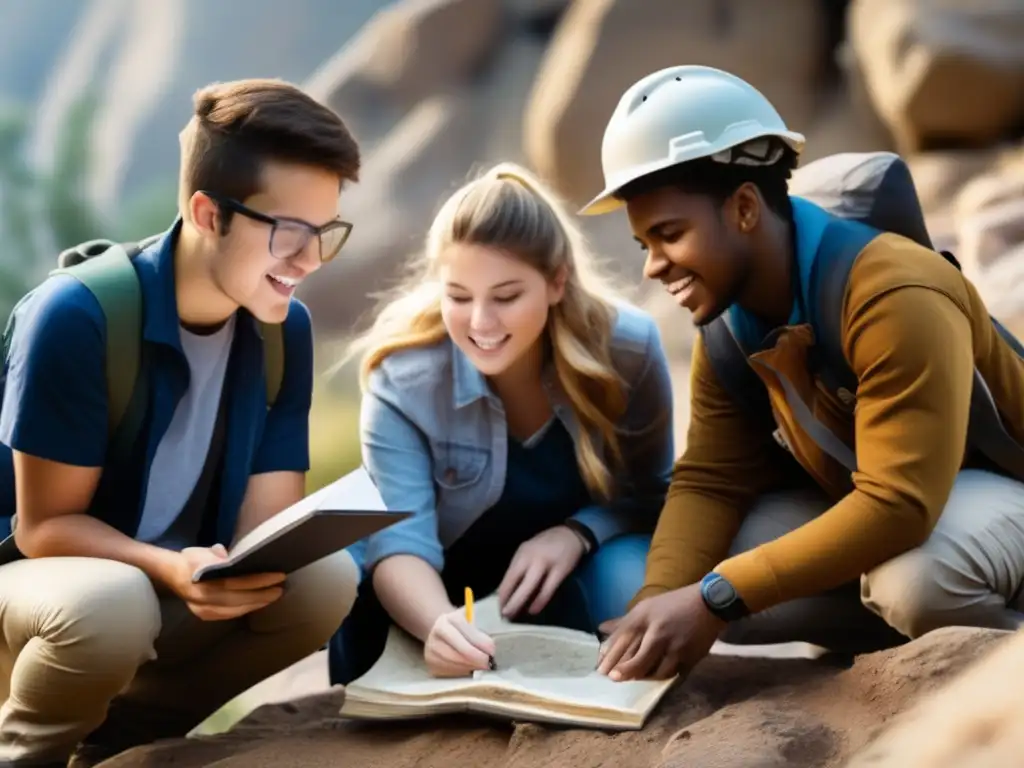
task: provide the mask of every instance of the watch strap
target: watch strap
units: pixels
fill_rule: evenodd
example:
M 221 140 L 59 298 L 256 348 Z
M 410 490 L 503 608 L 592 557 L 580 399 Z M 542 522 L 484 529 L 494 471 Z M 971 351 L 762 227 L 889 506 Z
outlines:
M 738 593 L 729 581 L 723 576 L 715 572 L 710 572 L 700 581 L 700 592 L 705 604 L 710 612 L 720 619 L 727 622 L 734 621 L 749 615 L 750 611 Z

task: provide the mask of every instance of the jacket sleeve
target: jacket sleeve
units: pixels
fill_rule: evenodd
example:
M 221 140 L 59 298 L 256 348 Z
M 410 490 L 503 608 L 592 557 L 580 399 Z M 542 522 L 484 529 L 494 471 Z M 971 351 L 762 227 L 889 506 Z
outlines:
M 744 514 L 755 498 L 773 485 L 777 475 L 776 446 L 770 433 L 754 428 L 717 380 L 706 353 L 702 339 L 698 336 L 693 347 L 691 366 L 691 412 L 685 451 L 674 466 L 667 497 L 658 521 L 647 562 L 645 584 L 633 599 L 633 605 L 646 598 L 691 584 L 699 580 L 726 556 Z
M 620 443 L 624 466 L 621 472 L 622 486 L 615 499 L 607 504 L 588 506 L 572 517 L 592 531 L 599 545 L 621 533 L 653 530 L 667 490 L 674 454 L 672 404 L 672 391 L 667 359 L 657 326 L 651 319 L 639 377 L 631 389 L 626 411 L 619 425 Z
M 721 563 L 716 569 L 729 579 L 754 612 L 784 601 L 825 591 L 854 579 L 883 562 L 923 542 L 942 510 L 963 460 L 974 367 L 971 322 L 962 299 L 938 288 L 910 284 L 892 289 L 871 290 L 872 274 L 866 270 L 860 285 L 851 289 L 845 326 L 845 352 L 858 379 L 855 427 L 857 470 L 853 475 L 854 490 L 816 519 L 779 538 Z M 902 259 L 922 258 L 911 253 Z
M 379 490 L 387 508 L 413 512 L 410 517 L 364 539 L 365 553 L 362 565 L 366 573 L 371 572 L 380 561 L 393 555 L 406 554 L 420 557 L 440 572 L 444 565 L 444 551 L 439 539 L 432 459 L 423 433 L 388 399 L 382 396 L 376 383 L 383 374 L 379 369 L 371 377 L 371 386 L 362 398 L 360 428 L 364 467 Z

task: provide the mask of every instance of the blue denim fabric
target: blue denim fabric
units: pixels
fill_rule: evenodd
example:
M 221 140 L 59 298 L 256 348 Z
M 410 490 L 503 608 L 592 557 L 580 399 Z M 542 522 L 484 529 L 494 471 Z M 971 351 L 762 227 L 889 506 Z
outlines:
M 644 584 L 646 560 L 652 538 L 651 534 L 627 534 L 611 540 L 603 546 L 570 577 L 578 586 L 583 603 L 582 608 L 586 631 L 596 632 L 602 622 L 625 615 L 629 602 Z M 554 623 L 570 625 L 567 619 L 555 616 Z
M 506 481 L 507 429 L 504 408 L 481 374 L 451 340 L 446 339 L 436 345 L 393 353 L 371 376 L 362 403 L 360 427 L 364 466 L 377 486 L 388 509 L 413 511 L 413 516 L 349 548 L 365 575 L 382 559 L 399 553 L 419 556 L 442 572 L 445 552 L 501 495 Z M 593 532 L 599 544 L 625 533 L 652 533 L 666 494 L 674 458 L 671 385 L 666 357 L 656 324 L 648 314 L 629 304 L 618 305 L 611 346 L 613 364 L 627 388 L 628 406 L 618 426 L 625 469 L 618 475 L 620 491 L 610 503 L 593 503 L 571 515 Z M 551 369 L 545 371 L 545 385 L 554 413 L 577 442 L 580 424 Z
M 87 512 L 134 538 L 145 503 L 146 479 L 157 448 L 189 383 L 189 367 L 181 346 L 175 284 L 174 245 L 183 225 L 179 216 L 163 236 L 133 259 L 143 299 L 142 344 L 150 363 L 150 401 L 134 461 L 125 467 L 108 461 L 107 388 L 104 362 L 106 354 L 106 318 L 95 296 L 80 282 L 68 276 L 54 276 L 43 282 L 21 308 L 6 367 L 0 376 L 0 539 L 9 534 L 16 509 L 12 449 L 65 464 L 104 467 Z M 309 416 L 313 384 L 313 337 L 309 310 L 294 297 L 283 325 L 286 356 L 282 386 L 274 407 L 267 409 L 264 381 L 263 347 L 258 324 L 248 312 L 240 309 L 224 388 L 228 411 L 227 431 L 214 541 L 228 546 L 234 535 L 238 516 L 250 475 L 273 471 L 309 471 Z

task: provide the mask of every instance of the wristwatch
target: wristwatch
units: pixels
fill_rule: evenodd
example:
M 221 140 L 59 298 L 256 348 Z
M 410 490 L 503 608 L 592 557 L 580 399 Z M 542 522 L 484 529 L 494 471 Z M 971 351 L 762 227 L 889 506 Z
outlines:
M 734 621 L 750 614 L 749 610 L 731 583 L 722 575 L 711 571 L 700 581 L 700 589 L 701 595 L 710 612 L 722 620 L 727 622 Z

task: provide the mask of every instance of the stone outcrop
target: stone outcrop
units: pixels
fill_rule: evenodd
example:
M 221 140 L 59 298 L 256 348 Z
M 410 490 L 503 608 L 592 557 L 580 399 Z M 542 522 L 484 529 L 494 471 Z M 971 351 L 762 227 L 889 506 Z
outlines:
M 826 58 L 824 6 L 816 0 L 790 0 L 775 5 L 754 0 L 647 0 L 641 4 L 627 0 L 574 0 L 553 37 L 526 112 L 526 150 L 532 165 L 574 203 L 583 204 L 601 189 L 600 152 L 602 129 L 624 89 L 645 73 L 680 63 L 697 63 L 726 68 L 753 83 L 774 102 L 785 120 L 794 125 L 807 125 L 813 116 Z M 778 43 L 783 40 L 800 40 L 799 45 Z
M 852 0 L 849 16 L 849 36 L 879 115 L 894 134 L 899 150 L 907 153 L 949 144 L 980 147 L 999 140 L 1024 121 L 1024 5 L 998 0 L 976 0 L 966 3 L 943 0 Z
M 935 694 L 921 698 L 906 712 L 898 716 L 876 740 L 855 755 L 845 768 L 1007 768 L 1020 765 L 1024 754 L 1024 729 L 1020 726 L 1024 713 L 1024 688 L 1015 684 L 1024 674 L 1024 633 L 1018 633 L 1000 644 Z M 940 661 L 929 668 L 940 676 L 946 674 Z
M 1024 312 L 1023 291 L 1009 291 L 1019 242 L 1019 185 L 999 186 L 998 201 L 959 200 L 960 190 L 975 177 L 1006 173 L 1021 121 L 1018 59 L 1024 56 L 1023 14 L 1013 6 L 988 0 L 968 11 L 942 0 L 851 0 L 847 7 L 819 0 L 767 4 L 754 0 L 645 0 L 479 0 L 403 0 L 379 14 L 309 82 L 310 89 L 343 112 L 368 152 L 363 182 L 341 199 L 344 210 L 357 224 L 345 256 L 304 290 L 320 328 L 329 333 L 358 328 L 374 305 L 372 297 L 395 283 L 406 258 L 416 253 L 440 199 L 480 167 L 506 158 L 528 162 L 575 208 L 601 189 L 600 144 L 603 127 L 623 89 L 650 70 L 679 63 L 700 63 L 726 68 L 748 79 L 777 105 L 789 124 L 807 135 L 805 161 L 841 151 L 900 150 L 911 165 L 936 244 L 954 249 L 1003 313 Z M 642 255 L 633 246 L 625 217 L 618 214 L 580 222 L 596 251 L 621 277 L 629 295 L 658 314 L 675 364 L 685 365 L 693 330 L 641 280 Z
M 135 749 L 102 763 L 103 768 L 139 768 L 152 766 L 250 768 L 330 765 L 339 768 L 444 768 L 448 765 L 495 768 L 612 766 L 626 768 L 836 768 L 870 745 L 895 716 L 922 704 L 926 727 L 947 729 L 940 741 L 965 748 L 948 754 L 968 755 L 993 719 L 1000 725 L 992 731 L 1011 741 L 1022 709 L 1020 688 L 1004 681 L 1020 679 L 1022 640 L 1015 637 L 1016 654 L 1010 652 L 1007 633 L 986 630 L 942 629 L 898 648 L 858 657 L 849 669 L 822 659 L 709 657 L 667 695 L 642 730 L 618 734 L 462 717 L 383 725 L 346 723 L 337 717 L 343 690 L 259 708 L 227 734 L 161 743 Z M 913 759 L 912 746 L 884 747 L 906 762 L 855 762 L 850 768 L 872 765 L 882 768 L 943 768 L 957 764 L 985 768 L 1007 763 L 961 762 L 931 763 Z M 982 684 L 998 675 L 996 665 L 1010 673 L 1002 679 L 1007 692 L 994 700 L 1011 706 L 1004 717 L 985 700 Z M 934 699 L 945 703 L 931 707 L 927 698 L 995 649 L 988 660 Z M 964 701 L 977 703 L 977 709 L 957 705 Z

